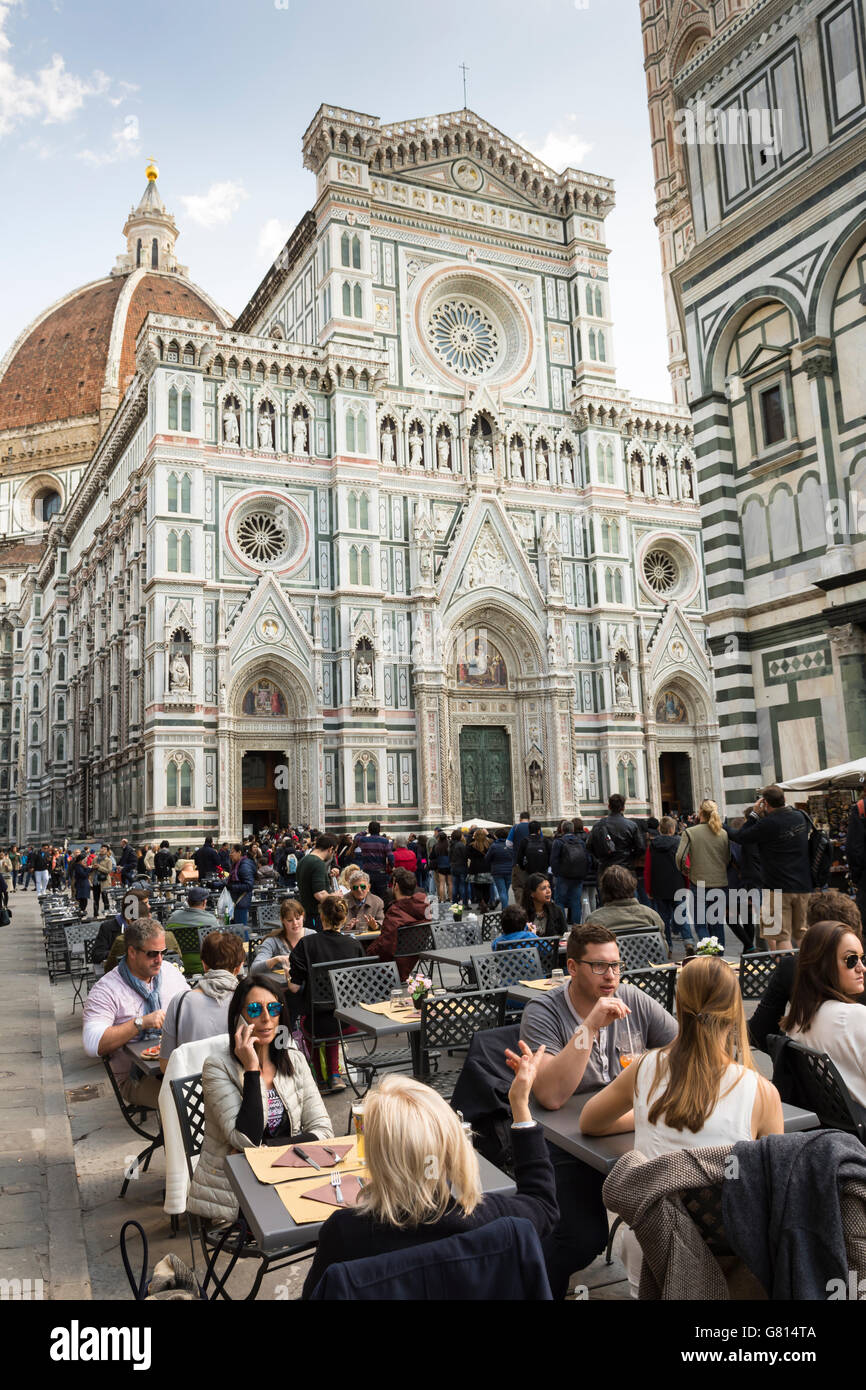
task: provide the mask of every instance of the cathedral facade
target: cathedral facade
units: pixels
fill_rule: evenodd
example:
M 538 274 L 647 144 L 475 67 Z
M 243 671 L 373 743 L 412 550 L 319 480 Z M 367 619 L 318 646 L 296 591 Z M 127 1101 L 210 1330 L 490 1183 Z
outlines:
M 661 243 L 669 312 L 670 362 L 679 400 L 687 400 L 693 415 L 702 505 L 711 646 L 719 705 L 726 798 L 733 807 L 751 801 L 756 787 L 866 755 L 866 453 L 863 424 L 866 395 L 866 246 L 863 211 L 866 200 L 866 17 L 862 0 L 642 0 L 642 13 Z
M 173 256 L 177 231 L 156 190 L 155 170 L 125 229 L 128 249 L 116 272 L 126 317 L 106 302 L 99 371 L 115 392 L 75 429 L 46 412 L 47 387 L 78 372 L 76 352 L 58 357 L 26 419 L 12 412 L 14 390 L 29 391 L 45 315 L 11 349 L 0 374 L 0 452 L 15 459 L 0 483 L 6 537 L 0 546 L 0 838 L 132 836 L 186 843 L 207 832 L 231 839 L 271 821 L 354 829 L 374 817 L 390 828 L 430 828 L 474 817 L 506 822 L 525 808 L 541 819 L 599 811 L 611 790 L 626 793 L 634 810 L 690 809 L 723 785 L 704 616 L 706 598 L 696 458 L 687 408 L 634 399 L 617 385 L 604 221 L 615 204 L 611 181 L 570 169 L 558 175 L 468 110 L 388 127 L 364 114 L 322 106 L 303 138 L 304 162 L 316 178 L 316 202 L 235 321 L 190 283 Z M 67 469 L 33 453 L 67 429 L 80 447 Z M 53 490 L 60 500 L 38 511 L 31 500 Z M 85 314 L 76 350 L 93 337 Z

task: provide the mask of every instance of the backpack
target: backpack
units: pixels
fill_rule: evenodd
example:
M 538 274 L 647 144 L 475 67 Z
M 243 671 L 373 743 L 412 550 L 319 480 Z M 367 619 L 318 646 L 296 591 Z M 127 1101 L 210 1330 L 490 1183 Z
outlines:
M 599 857 L 612 858 L 616 853 L 616 845 L 604 821 L 599 821 L 592 832 L 594 846 Z
M 833 845 L 827 833 L 817 828 L 807 814 L 806 819 L 810 828 L 809 843 L 809 860 L 813 886 L 816 890 L 827 886 L 833 859 Z
M 572 880 L 583 880 L 586 874 L 588 866 L 588 859 L 585 846 L 579 841 L 566 841 L 561 844 L 557 870 L 557 876 Z

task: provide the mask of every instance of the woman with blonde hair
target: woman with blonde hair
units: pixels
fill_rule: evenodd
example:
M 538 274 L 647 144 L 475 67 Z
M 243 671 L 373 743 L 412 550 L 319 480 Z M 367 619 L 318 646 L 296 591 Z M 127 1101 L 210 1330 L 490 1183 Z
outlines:
M 678 1149 L 730 1144 L 785 1132 L 781 1100 L 775 1087 L 757 1072 L 752 1059 L 738 978 L 727 963 L 717 958 L 696 956 L 685 963 L 678 978 L 676 1008 L 680 1031 L 671 1043 L 625 1065 L 619 1075 L 587 1103 L 581 1115 L 581 1131 L 592 1136 L 634 1130 L 636 1151 L 650 1159 Z M 634 1297 L 640 1281 L 641 1252 L 634 1235 L 628 1230 L 623 1255 Z M 624 1019 L 617 1026 L 624 1043 L 622 1053 L 627 1056 L 627 1032 Z
M 718 805 L 713 800 L 704 800 L 699 809 L 699 823 L 683 831 L 675 861 L 678 869 L 689 877 L 692 913 L 699 940 L 715 934 L 723 947 L 725 944 L 725 927 L 727 919 L 728 867 L 731 851 L 727 833 L 723 827 Z
M 365 1149 L 369 1179 L 354 1209 L 336 1211 L 324 1225 L 302 1296 L 308 1299 L 331 1264 L 371 1257 L 445 1239 L 482 1226 L 506 1216 L 527 1218 L 542 1238 L 550 1234 L 558 1218 L 553 1169 L 541 1127 L 532 1121 L 528 1101 L 544 1046 L 533 1055 L 526 1043 L 520 1042 L 521 1055 L 508 1061 L 515 1073 L 509 1093 L 513 1119 L 512 1136 L 517 1192 L 483 1195 L 481 1188 L 477 1155 L 455 1112 L 437 1092 L 408 1076 L 390 1073 L 365 1100 Z
M 304 927 L 305 915 L 303 906 L 297 899 L 287 898 L 280 904 L 280 925 L 261 941 L 250 968 L 252 973 L 263 970 L 288 969 L 290 954 L 304 936 L 314 934 L 314 929 Z

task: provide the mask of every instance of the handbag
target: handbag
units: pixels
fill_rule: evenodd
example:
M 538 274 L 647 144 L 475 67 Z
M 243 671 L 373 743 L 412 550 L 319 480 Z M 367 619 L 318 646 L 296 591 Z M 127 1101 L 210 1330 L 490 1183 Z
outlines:
M 221 922 L 228 922 L 233 919 L 234 911 L 234 902 L 228 888 L 224 887 L 221 892 L 217 901 L 216 908 L 216 915 Z
M 242 1217 L 223 1231 L 208 1260 L 203 1281 L 199 1282 L 196 1272 L 172 1253 L 156 1264 L 150 1280 L 147 1276 L 149 1250 L 147 1237 L 141 1225 L 135 1219 L 125 1222 L 120 1233 L 120 1247 L 123 1264 L 135 1301 L 215 1301 L 222 1295 L 227 1280 L 239 1258 L 247 1237 L 247 1226 Z M 132 1271 L 127 1250 L 128 1233 L 130 1229 L 137 1231 L 142 1241 L 142 1259 L 140 1273 L 137 1280 Z M 218 1258 L 232 1236 L 236 1242 L 230 1247 L 231 1258 L 224 1274 L 216 1276 L 215 1269 Z M 208 1290 L 212 1277 L 214 1281 L 214 1293 L 209 1295 Z

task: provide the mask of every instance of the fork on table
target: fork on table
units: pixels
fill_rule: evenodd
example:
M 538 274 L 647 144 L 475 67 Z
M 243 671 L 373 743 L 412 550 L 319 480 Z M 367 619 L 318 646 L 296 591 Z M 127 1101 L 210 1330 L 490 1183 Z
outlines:
M 331 1185 L 335 1189 L 336 1201 L 338 1205 L 343 1205 L 344 1201 L 341 1184 L 341 1175 L 337 1172 L 333 1172 L 330 1179 Z

